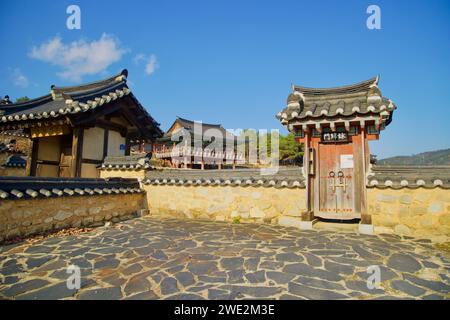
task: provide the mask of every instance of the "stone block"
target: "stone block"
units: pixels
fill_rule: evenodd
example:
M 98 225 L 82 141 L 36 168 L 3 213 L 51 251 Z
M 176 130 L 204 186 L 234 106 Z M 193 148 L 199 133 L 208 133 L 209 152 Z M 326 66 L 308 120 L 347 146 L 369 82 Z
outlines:
M 302 220 L 299 218 L 292 217 L 286 216 L 281 216 L 278 220 L 278 224 L 282 226 L 289 227 L 293 227 L 300 228 Z
M 252 198 L 255 199 L 260 199 L 262 196 L 261 192 L 255 191 L 256 192 L 252 192 Z
M 433 226 L 433 216 L 429 215 L 422 215 L 420 219 L 420 224 L 422 227 L 429 228 Z
M 101 212 L 102 208 L 100 207 L 92 207 L 88 209 L 90 215 L 91 214 L 97 214 Z
M 434 214 L 437 213 L 443 213 L 444 211 L 444 203 L 442 202 L 434 202 L 429 204 L 427 212 L 430 213 Z
M 313 225 L 319 221 L 318 219 L 313 219 L 315 220 L 305 221 L 300 221 L 300 229 L 303 230 L 313 230 Z
M 376 201 L 384 202 L 389 203 L 394 203 L 396 201 L 396 197 L 388 194 L 377 194 L 376 197 Z
M 401 224 L 397 225 L 396 225 L 394 229 L 395 233 L 403 235 L 411 235 L 412 233 L 410 228 L 405 225 Z
M 371 224 L 362 224 L 360 223 L 358 227 L 360 235 L 361 234 L 370 235 L 374 234 L 374 226 Z
M 412 202 L 412 196 L 408 194 L 404 195 L 401 195 L 399 199 L 401 204 L 411 204 Z
M 250 217 L 255 218 L 263 218 L 265 217 L 265 213 L 261 210 L 258 208 L 252 208 L 250 211 Z
M 44 222 L 44 223 L 48 224 L 52 222 L 53 221 L 53 217 L 49 217 L 45 219 Z
M 240 214 L 236 211 L 232 211 L 230 216 L 232 217 L 230 218 L 235 218 L 240 216 Z
M 72 216 L 73 214 L 74 213 L 70 211 L 66 211 L 60 210 L 54 217 L 54 219 L 58 221 L 62 221 Z

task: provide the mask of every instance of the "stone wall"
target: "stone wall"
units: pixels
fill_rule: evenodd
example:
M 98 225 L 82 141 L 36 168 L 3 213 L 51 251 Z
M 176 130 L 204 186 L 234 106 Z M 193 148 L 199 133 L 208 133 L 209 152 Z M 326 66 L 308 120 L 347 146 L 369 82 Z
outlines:
M 299 227 L 301 213 L 306 210 L 306 190 L 302 188 L 290 188 L 223 186 L 197 186 L 161 185 L 145 184 L 144 188 L 147 194 L 147 204 L 151 215 L 166 217 L 197 219 L 203 219 L 234 222 L 237 218 L 240 222 L 249 222 L 272 223 L 288 226 Z M 432 188 L 434 189 L 418 188 L 388 189 L 368 188 L 368 207 L 376 233 L 394 233 L 421 237 L 450 236 L 450 189 Z
M 207 219 L 219 221 L 230 221 L 237 220 L 245 222 L 286 223 L 286 221 L 299 221 L 301 213 L 306 210 L 306 194 L 304 189 L 297 188 L 251 187 L 221 186 L 192 186 L 150 185 L 146 184 L 143 188 L 146 190 L 148 207 L 151 215 L 184 218 Z
M 8 167 L 0 166 L 0 176 L 25 176 L 27 175 L 26 170 L 26 168 L 20 167 Z
M 145 177 L 145 173 L 146 171 L 142 169 L 137 170 L 123 169 L 100 169 L 99 172 L 100 178 L 109 178 L 116 177 L 133 178 L 142 179 Z
M 369 188 L 367 191 L 369 213 L 372 215 L 372 221 L 375 227 L 375 232 L 393 232 L 400 234 L 415 236 L 450 236 L 450 189 L 436 188 L 431 189 L 421 188 L 417 188 L 413 189 L 409 188 L 394 189 L 388 188 L 383 189 L 373 188 Z
M 56 198 L 45 198 L 10 200 L 4 200 L 0 201 L 0 241 L 16 236 L 25 236 L 51 230 L 55 230 L 68 227 L 93 226 L 100 225 L 107 221 L 111 220 L 115 222 L 122 220 L 128 219 L 145 207 L 144 199 L 145 193 L 129 193 L 127 194 L 116 194 L 84 196 L 64 196 Z

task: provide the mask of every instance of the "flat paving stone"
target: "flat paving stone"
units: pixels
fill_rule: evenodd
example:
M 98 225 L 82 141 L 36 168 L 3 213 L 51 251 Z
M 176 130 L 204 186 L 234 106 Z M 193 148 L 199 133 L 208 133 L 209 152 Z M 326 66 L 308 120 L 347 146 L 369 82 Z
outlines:
M 235 257 L 237 258 L 224 258 L 220 260 L 220 265 L 221 263 L 222 268 L 229 270 L 241 269 L 243 267 L 244 259 L 239 257 Z
M 296 275 L 283 272 L 275 271 L 267 271 L 266 274 L 267 278 L 275 282 L 276 284 L 280 285 L 288 283 L 296 277 Z
M 84 291 L 77 297 L 81 300 L 117 300 L 122 298 L 122 294 L 120 288 L 118 287 L 112 287 L 108 288 L 104 288 L 91 290 Z
M 193 274 L 189 272 L 185 271 L 186 272 L 179 272 L 175 274 L 175 277 L 180 284 L 184 287 L 190 286 L 194 284 L 195 284 L 195 280 Z
M 178 292 L 177 280 L 176 279 L 171 277 L 166 277 L 168 278 L 163 279 L 160 285 L 161 292 L 163 295 L 167 295 L 172 294 L 176 292 Z
M 49 284 L 49 281 L 41 279 L 31 279 L 33 280 L 28 280 L 24 282 L 15 284 L 6 289 L 1 291 L 1 293 L 8 297 L 14 297 L 18 295 L 23 293 L 41 288 Z
M 234 224 L 218 222 L 143 217 L 117 223 L 109 228 L 102 227 L 74 236 L 53 237 L 30 243 L 22 243 L 0 247 L 0 299 L 132 299 L 167 299 L 186 300 L 209 299 L 445 299 L 450 299 L 450 263 L 449 254 L 436 248 L 429 241 L 392 235 L 380 235 L 362 236 L 349 231 L 300 230 L 282 226 L 255 224 Z M 72 264 L 78 266 L 81 272 L 81 288 L 70 290 L 66 288 L 67 267 Z M 368 289 L 368 282 L 375 273 L 368 272 L 371 265 L 380 268 L 380 289 Z
M 418 271 L 422 268 L 420 264 L 416 259 L 409 255 L 405 254 L 396 253 L 392 255 L 391 255 L 388 260 L 387 262 L 387 266 L 391 268 L 399 271 L 413 273 Z
M 266 281 L 265 271 L 261 270 L 262 271 L 259 271 L 251 273 L 246 273 L 245 276 L 249 283 L 262 283 Z
M 320 300 L 321 299 L 330 300 L 341 299 L 345 299 L 349 296 L 333 291 L 314 288 L 307 286 L 295 283 L 289 283 L 288 289 L 289 293 L 307 298 L 308 299 Z
M 56 300 L 74 297 L 73 296 L 77 293 L 78 289 L 68 289 L 66 281 L 53 285 L 48 286 L 41 289 L 20 295 L 15 298 L 18 300 Z
M 195 262 L 193 261 L 188 264 L 187 268 L 189 271 L 195 275 L 203 275 L 211 273 L 217 270 L 217 264 L 216 262 L 206 261 L 197 261 Z
M 340 281 L 342 278 L 339 274 L 324 270 L 312 267 L 307 264 L 303 263 L 295 263 L 297 264 L 292 264 L 288 265 L 283 268 L 283 272 L 285 272 L 298 275 L 302 275 L 311 277 L 315 277 L 331 281 Z
M 391 287 L 396 290 L 402 291 L 408 295 L 416 297 L 422 295 L 427 291 L 406 281 L 396 280 L 395 280 L 391 282 Z

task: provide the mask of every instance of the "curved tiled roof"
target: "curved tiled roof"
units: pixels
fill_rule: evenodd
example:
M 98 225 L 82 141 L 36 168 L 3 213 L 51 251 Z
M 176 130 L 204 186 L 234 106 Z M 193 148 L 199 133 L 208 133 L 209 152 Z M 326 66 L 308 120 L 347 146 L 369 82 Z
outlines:
M 175 169 L 155 170 L 147 172 L 146 178 L 143 182 L 144 184 L 161 185 L 208 186 L 239 186 L 244 187 L 249 186 L 264 187 L 287 188 L 305 188 L 304 179 L 301 168 L 279 168 L 278 173 L 267 175 L 262 175 L 259 169 L 214 170 L 191 170 Z
M 198 122 L 202 127 L 202 138 L 211 138 L 204 132 L 210 129 L 215 129 L 220 131 L 225 139 L 235 136 L 229 132 L 220 124 L 213 124 Z M 194 136 L 194 126 L 197 121 L 194 121 L 183 118 L 177 116 L 177 118 L 170 128 L 171 128 L 176 124 L 174 123 L 179 123 L 184 130 L 192 136 Z M 163 137 L 161 137 L 158 141 L 162 142 L 171 141 L 172 136 L 173 132 L 166 132 Z M 179 133 L 179 130 L 175 131 Z
M 390 188 L 394 189 L 407 188 L 417 188 L 421 187 L 426 188 L 434 188 L 438 187 L 448 189 L 450 189 L 450 166 L 372 166 L 368 174 L 367 187 L 372 188 Z
M 377 85 L 379 78 L 374 76 L 373 78 L 354 84 L 336 87 L 324 88 L 313 88 L 294 85 L 293 87 L 294 91 L 300 92 L 307 96 L 313 96 L 330 95 L 334 94 L 338 95 L 341 94 L 345 94 L 365 92 L 370 89 L 371 85 Z
M 3 166 L 8 167 L 14 167 L 25 168 L 27 163 L 26 158 L 24 155 L 12 154 L 14 155 L 9 156 L 7 160 Z
M 288 98 L 287 107 L 277 114 L 277 118 L 284 124 L 294 121 L 305 122 L 309 120 L 340 118 L 346 118 L 350 119 L 359 116 L 376 115 L 384 119 L 384 124 L 388 125 L 391 120 L 393 112 L 396 108 L 395 104 L 390 100 L 382 96 L 378 86 L 379 77 L 375 77 L 368 80 L 354 84 L 345 86 L 330 88 L 310 88 L 299 86 L 293 86 L 293 91 Z
M 104 80 L 82 85 L 67 87 L 62 87 L 52 86 L 50 94 L 24 102 L 12 104 L 4 104 L 0 106 L 0 124 L 17 123 L 41 119 L 48 119 L 57 118 L 65 115 L 69 116 L 91 110 L 119 99 L 127 96 L 131 97 L 145 115 L 147 119 L 141 119 L 152 125 L 156 130 L 158 135 L 162 135 L 159 125 L 142 106 L 133 94 L 126 84 L 128 73 L 126 69 L 119 74 Z
M 144 154 L 142 155 L 121 156 L 113 157 L 106 157 L 104 161 L 100 167 L 101 170 L 134 170 L 151 169 L 152 167 L 149 162 L 149 158 Z
M 54 178 L 32 177 L 0 177 L 0 199 L 8 199 L 12 200 L 36 198 L 45 198 L 65 196 L 80 196 L 137 193 L 143 192 L 137 179 L 111 178 L 107 179 L 75 178 Z

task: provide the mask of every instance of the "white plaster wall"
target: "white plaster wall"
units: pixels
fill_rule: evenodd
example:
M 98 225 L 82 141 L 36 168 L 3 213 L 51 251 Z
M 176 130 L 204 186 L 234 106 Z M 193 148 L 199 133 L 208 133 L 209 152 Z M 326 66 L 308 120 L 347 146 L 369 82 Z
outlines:
M 83 163 L 81 167 L 81 176 L 85 178 L 98 178 L 99 176 L 99 169 L 97 169 L 97 165 L 93 164 L 91 164 Z
M 84 132 L 83 148 L 82 157 L 86 159 L 101 160 L 103 159 L 103 153 L 104 133 L 104 129 L 95 127 L 93 128 L 85 129 Z
M 109 132 L 108 141 L 108 150 L 107 155 L 110 156 L 121 156 L 125 155 L 125 150 L 120 150 L 120 146 L 121 144 L 125 144 L 125 137 L 122 137 L 119 132 L 114 131 L 110 130 Z

